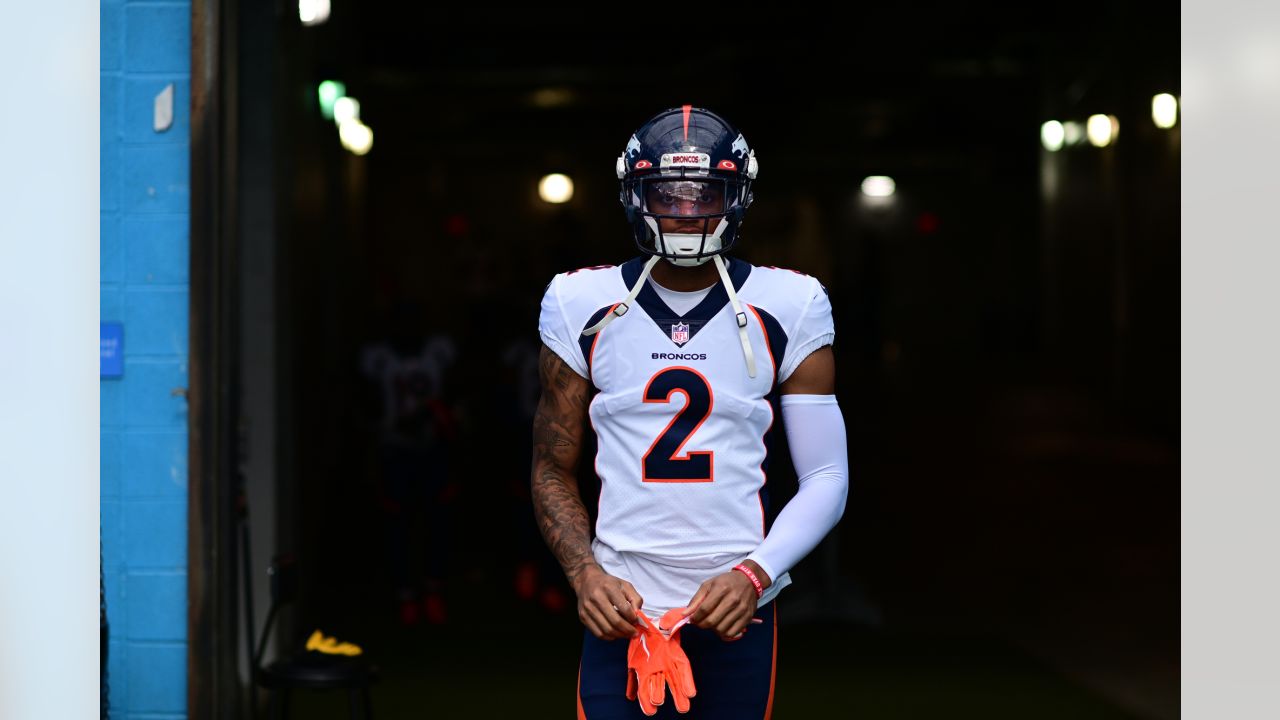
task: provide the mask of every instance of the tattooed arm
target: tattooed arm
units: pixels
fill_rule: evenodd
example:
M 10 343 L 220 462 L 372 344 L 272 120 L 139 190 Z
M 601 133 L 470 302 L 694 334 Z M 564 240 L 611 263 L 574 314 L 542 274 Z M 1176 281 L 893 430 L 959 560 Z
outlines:
M 540 350 L 539 367 L 542 393 L 534 416 L 531 491 L 536 521 L 547 544 L 560 563 L 577 596 L 580 620 L 598 637 L 608 640 L 630 636 L 635 632 L 636 612 L 643 602 L 631 583 L 606 574 L 592 556 L 588 515 L 580 497 L 576 474 L 589 399 L 589 382 L 576 373 L 557 355 L 544 345 Z

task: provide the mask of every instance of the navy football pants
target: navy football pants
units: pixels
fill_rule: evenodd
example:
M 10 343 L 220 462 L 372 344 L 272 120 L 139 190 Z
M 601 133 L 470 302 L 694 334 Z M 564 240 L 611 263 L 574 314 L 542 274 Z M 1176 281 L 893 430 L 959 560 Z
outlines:
M 767 720 L 771 712 L 775 671 L 777 632 L 775 600 L 758 609 L 755 616 L 762 620 L 762 624 L 751 624 L 742 639 L 726 642 L 712 631 L 688 625 L 681 629 L 681 645 L 690 661 L 697 693 L 690 701 L 690 713 L 680 714 L 676 709 L 668 691 L 665 702 L 651 718 L 643 714 L 637 701 L 626 699 L 628 640 L 602 641 L 585 628 L 578 692 L 578 720 Z

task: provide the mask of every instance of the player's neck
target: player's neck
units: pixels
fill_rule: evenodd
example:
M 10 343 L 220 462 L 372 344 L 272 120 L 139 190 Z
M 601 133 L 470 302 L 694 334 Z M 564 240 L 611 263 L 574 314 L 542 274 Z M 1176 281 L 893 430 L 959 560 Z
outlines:
M 712 260 L 697 266 L 687 267 L 674 265 L 668 261 L 662 260 L 655 264 L 651 272 L 651 277 L 656 283 L 669 290 L 680 292 L 692 292 L 702 290 L 713 286 L 718 280 L 718 273 Z

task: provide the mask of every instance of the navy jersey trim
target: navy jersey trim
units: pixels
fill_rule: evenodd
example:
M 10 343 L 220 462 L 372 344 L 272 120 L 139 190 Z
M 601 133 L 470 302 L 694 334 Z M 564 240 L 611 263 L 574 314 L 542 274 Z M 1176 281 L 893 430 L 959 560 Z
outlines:
M 671 337 L 671 326 L 678 323 L 689 325 L 688 338 L 685 342 L 672 342 L 678 347 L 682 347 L 729 303 L 728 295 L 722 283 L 717 282 L 699 304 L 683 315 L 678 314 L 667 305 L 647 281 L 637 296 L 637 303 L 666 336 Z M 729 277 L 734 286 L 735 291 L 739 291 L 751 272 L 752 266 L 747 262 L 731 258 L 725 258 Z M 646 259 L 638 257 L 624 263 L 621 268 L 624 284 L 631 288 L 639 277 Z
M 588 410 L 588 425 L 591 429 L 591 433 L 583 433 L 581 444 L 579 462 L 579 494 L 588 513 L 588 520 L 593 530 L 593 537 L 598 535 L 597 525 L 598 521 L 599 499 L 603 483 L 596 471 L 596 460 L 598 452 L 598 437 Z M 590 384 L 590 393 L 592 401 L 600 389 L 594 380 L 593 351 L 596 343 L 603 334 L 604 330 L 590 336 L 583 335 L 581 331 L 591 327 L 616 305 L 607 305 L 595 311 L 583 326 L 579 333 L 578 340 L 587 369 L 587 377 Z
M 775 317 L 760 307 L 753 305 L 748 305 L 758 316 L 762 324 L 768 346 L 768 350 L 773 363 L 774 375 L 774 386 L 776 387 L 779 383 L 778 373 L 786 353 L 788 338 L 781 325 Z
M 773 365 L 773 387 L 765 398 L 771 407 L 773 421 L 764 436 L 765 455 L 761 468 L 764 480 L 758 494 L 764 514 L 764 531 L 767 536 L 776 516 L 772 511 L 769 468 L 776 443 L 776 435 L 781 418 L 779 370 L 786 352 L 788 338 L 777 319 L 762 308 L 748 304 L 749 308 L 756 314 L 763 327 L 769 352 Z
M 603 332 L 603 330 L 593 335 L 584 335 L 583 331 L 591 327 L 601 320 L 607 312 L 611 310 L 613 305 L 603 307 L 594 312 L 582 327 L 578 336 L 578 340 L 587 369 L 587 376 L 594 384 L 592 368 L 593 360 L 593 346 Z
M 770 406 L 773 419 L 763 438 L 765 453 L 761 466 L 763 481 L 758 494 L 764 517 L 764 534 L 767 536 L 777 515 L 773 511 L 771 500 L 771 492 L 770 465 L 775 452 L 776 440 L 776 435 L 779 431 L 778 427 L 782 421 L 780 401 L 780 393 L 777 384 L 765 398 Z

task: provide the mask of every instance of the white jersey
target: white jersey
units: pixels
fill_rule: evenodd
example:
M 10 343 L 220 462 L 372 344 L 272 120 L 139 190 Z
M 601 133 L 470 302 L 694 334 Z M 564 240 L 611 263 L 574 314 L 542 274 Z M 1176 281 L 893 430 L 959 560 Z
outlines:
M 645 612 L 653 618 L 672 608 L 685 606 L 702 582 L 735 566 L 760 544 L 766 533 L 768 447 L 778 387 L 810 353 L 833 342 L 834 330 L 828 294 L 816 279 L 790 270 L 754 266 L 738 259 L 727 259 L 727 269 L 748 319 L 748 336 L 757 361 L 757 377 L 749 378 L 734 313 L 723 284 L 717 283 L 697 306 L 681 316 L 670 309 L 647 282 L 626 314 L 592 337 L 581 334 L 621 300 L 639 277 L 644 257 L 620 265 L 585 269 L 557 275 L 548 286 L 542 304 L 539 330 L 543 342 L 597 389 L 588 413 L 599 444 L 594 467 L 602 485 L 592 553 L 606 572 L 630 581 L 644 599 Z M 784 573 L 766 592 L 760 603 L 769 602 L 791 579 Z

